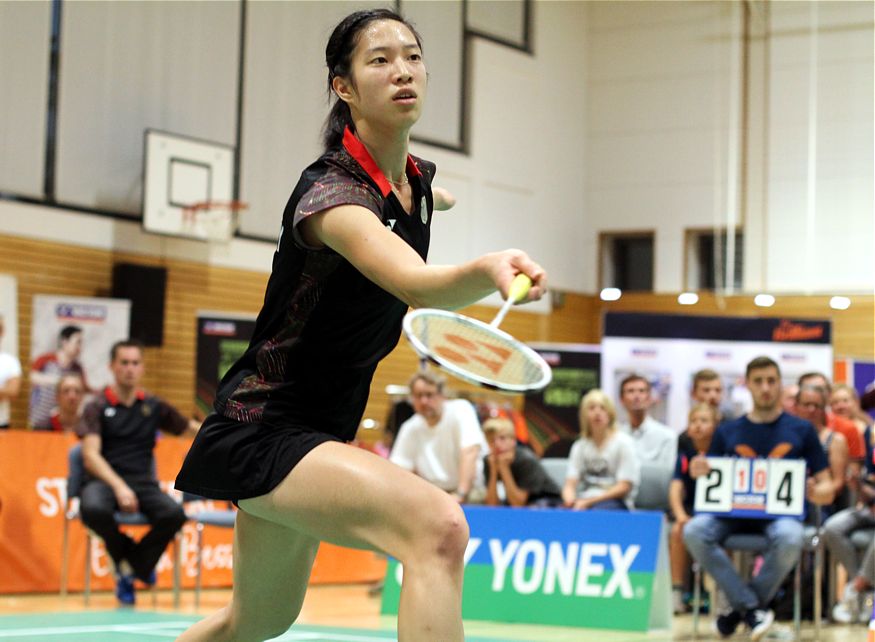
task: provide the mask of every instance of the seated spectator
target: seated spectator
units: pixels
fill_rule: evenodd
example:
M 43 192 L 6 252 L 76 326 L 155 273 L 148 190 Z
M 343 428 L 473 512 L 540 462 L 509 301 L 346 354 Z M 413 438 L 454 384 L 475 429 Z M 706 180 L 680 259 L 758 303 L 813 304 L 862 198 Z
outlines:
M 733 418 L 724 415 L 723 404 L 723 385 L 719 373 L 712 369 L 706 368 L 694 373 L 692 382 L 691 397 L 693 406 L 704 403 L 710 405 L 716 413 L 716 421 L 715 428 L 723 420 Z M 685 429 L 678 437 L 677 446 L 677 452 L 693 450 L 693 445 Z
M 85 393 L 85 386 L 80 376 L 73 374 L 67 374 L 62 376 L 57 385 L 56 397 L 57 405 L 52 411 L 50 419 L 51 429 L 56 432 L 71 432 L 75 430 L 80 418 L 82 403 Z
M 851 533 L 858 529 L 866 529 L 875 527 L 875 428 L 868 426 L 865 432 L 866 458 L 866 468 L 859 492 L 860 500 L 857 506 L 840 511 L 828 519 L 824 526 L 822 537 L 828 549 L 844 567 L 848 574 L 849 580 L 845 588 L 843 598 L 832 610 L 833 619 L 841 623 L 864 622 L 872 615 L 862 608 L 866 601 L 866 593 L 871 591 L 875 581 L 875 540 L 864 553 L 862 563 L 850 537 Z
M 692 516 L 695 496 L 695 482 L 690 475 L 689 464 L 694 457 L 707 453 L 718 422 L 717 405 L 700 402 L 693 406 L 688 417 L 688 426 L 684 434 L 688 437 L 687 445 L 679 447 L 674 474 L 669 489 L 670 517 L 673 521 L 670 537 L 670 551 L 673 591 L 673 609 L 675 614 L 685 612 L 684 594 L 690 566 L 689 557 L 683 542 L 683 529 Z
M 796 415 L 796 400 L 799 390 L 799 386 L 796 384 L 790 384 L 782 387 L 782 407 L 784 411 L 792 415 Z
M 640 463 L 651 462 L 670 471 L 674 466 L 677 448 L 677 432 L 648 415 L 648 411 L 653 402 L 650 382 L 642 376 L 633 374 L 622 380 L 620 387 L 620 401 L 627 413 L 629 421 L 619 424 L 620 430 L 632 437 L 638 459 Z
M 803 543 L 803 523 L 791 517 L 756 520 L 743 520 L 719 517 L 711 514 L 700 514 L 693 517 L 684 528 L 684 541 L 690 554 L 713 578 L 725 594 L 731 607 L 731 611 L 719 614 L 715 622 L 718 633 L 724 637 L 732 636 L 742 621 L 747 625 L 753 641 L 761 639 L 774 621 L 774 613 L 767 608 L 784 578 L 794 567 L 799 559 Z M 782 457 L 789 459 L 804 459 L 813 478 L 806 481 L 806 493 L 809 501 L 823 506 L 833 501 L 833 489 L 827 460 L 814 428 L 810 423 L 783 412 L 781 402 L 781 377 L 778 365 L 769 357 L 758 357 L 747 364 L 745 380 L 753 400 L 753 409 L 745 415 L 720 425 L 715 432 L 708 452 L 710 456 Z M 722 544 L 729 534 L 751 532 L 765 535 L 769 543 L 759 572 L 749 583 L 742 580 Z M 692 479 L 709 474 L 708 460 L 698 454 L 689 465 Z
M 865 432 L 867 426 L 872 423 L 872 417 L 863 411 L 860 406 L 859 396 L 856 390 L 850 385 L 843 383 L 834 383 L 831 389 L 829 406 L 831 411 L 838 417 L 844 418 L 854 423 L 861 435 Z
M 486 481 L 486 496 L 485 501 L 486 505 L 535 506 L 551 507 L 562 505 L 561 490 L 529 448 L 517 446 L 516 430 L 513 422 L 509 418 L 497 417 L 488 419 L 483 423 L 483 429 L 490 452 L 484 459 L 484 474 Z
M 640 480 L 640 466 L 632 438 L 617 429 L 616 420 L 616 410 L 612 402 L 602 390 L 594 389 L 587 393 L 581 401 L 579 413 L 580 437 L 571 448 L 565 484 L 562 493 L 564 504 L 576 510 L 628 510 L 633 508 L 633 502 Z
M 412 403 L 415 414 L 401 425 L 390 455 L 390 461 L 420 476 L 453 495 L 460 502 L 482 500 L 482 457 L 489 451 L 473 406 L 463 399 L 447 400 L 444 395 L 444 380 L 429 372 L 419 372 L 413 376 L 409 385 Z
M 84 370 L 79 360 L 82 349 L 82 329 L 74 325 L 68 325 L 61 329 L 58 336 L 58 351 L 41 355 L 35 359 L 31 366 L 30 376 L 31 390 L 28 422 L 33 430 L 51 430 L 50 415 L 56 404 L 55 398 L 58 381 L 63 374 L 76 374 L 81 377 L 87 392 L 88 386 Z
M 0 352 L 0 429 L 9 429 L 11 400 L 15 399 L 20 392 L 20 388 L 22 369 L 18 358 L 11 354 L 4 352 Z M 2 315 L 0 318 L 0 341 L 1 343 L 4 331 Z
M 177 435 L 186 433 L 193 437 L 200 426 L 196 421 L 184 418 L 174 407 L 138 388 L 144 372 L 141 344 L 131 341 L 122 341 L 112 345 L 110 366 L 115 382 L 106 388 L 100 396 L 86 405 L 77 429 L 82 441 L 82 453 L 87 474 L 81 493 L 80 509 L 83 523 L 102 538 L 116 569 L 116 596 L 123 605 L 135 603 L 134 577 L 147 584 L 155 583 L 154 569 L 167 545 L 187 519 L 182 507 L 161 490 L 154 474 L 153 450 L 159 429 Z M 138 542 L 120 531 L 114 515 L 117 511 L 145 513 L 152 529 Z
M 804 384 L 798 392 L 796 402 L 796 415 L 800 418 L 810 422 L 814 427 L 828 460 L 831 474 L 834 496 L 834 501 L 830 504 L 822 507 L 822 516 L 827 517 L 837 511 L 847 507 L 848 500 L 845 482 L 847 476 L 848 462 L 848 445 L 843 435 L 826 427 L 826 409 L 828 397 L 828 393 L 826 389 L 819 386 Z M 809 511 L 809 524 L 812 516 Z
M 849 472 L 855 477 L 859 476 L 863 466 L 863 460 L 865 453 L 865 448 L 861 434 L 853 422 L 832 412 L 826 412 L 826 423 L 829 428 L 843 435 L 847 441 L 849 458 L 851 463 Z M 817 372 L 810 372 L 799 376 L 798 385 L 800 389 L 806 385 L 818 386 L 828 391 L 832 390 L 830 382 L 824 374 Z

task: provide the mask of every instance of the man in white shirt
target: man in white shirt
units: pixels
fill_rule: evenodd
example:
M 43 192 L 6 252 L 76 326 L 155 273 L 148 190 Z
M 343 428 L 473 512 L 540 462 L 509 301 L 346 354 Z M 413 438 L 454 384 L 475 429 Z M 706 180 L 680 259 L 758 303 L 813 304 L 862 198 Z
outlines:
M 22 372 L 20 362 L 14 355 L 0 351 L 0 429 L 4 429 L 9 428 L 10 420 L 10 401 L 16 397 L 20 391 L 21 378 Z M 2 316 L 0 316 L 0 342 L 2 340 L 4 329 Z
M 620 386 L 620 401 L 628 414 L 628 422 L 620 423 L 620 429 L 630 435 L 635 443 L 639 461 L 643 464 L 651 464 L 671 470 L 675 464 L 677 449 L 677 433 L 667 426 L 647 415 L 652 403 L 650 382 L 641 375 L 633 374 L 623 379 Z
M 416 414 L 401 425 L 390 456 L 390 461 L 420 476 L 446 491 L 451 492 L 460 503 L 467 501 L 475 486 L 482 486 L 482 457 L 488 453 L 488 447 L 473 406 L 463 399 L 446 400 L 444 396 L 444 383 L 442 379 L 428 372 L 420 372 L 413 376 L 410 382 L 411 401 Z

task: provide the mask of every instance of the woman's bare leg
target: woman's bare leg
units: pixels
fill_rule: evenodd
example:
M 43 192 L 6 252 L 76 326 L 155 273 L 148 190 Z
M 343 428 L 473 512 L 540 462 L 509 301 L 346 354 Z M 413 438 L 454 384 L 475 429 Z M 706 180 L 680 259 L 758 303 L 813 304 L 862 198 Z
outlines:
M 398 623 L 399 642 L 448 641 L 464 640 L 461 613 L 461 599 L 464 552 L 468 537 L 467 523 L 458 504 L 443 491 L 410 473 L 366 451 L 336 442 L 328 442 L 312 450 L 272 492 L 257 498 L 241 500 L 235 532 L 234 567 L 234 588 L 231 605 L 191 627 L 178 642 L 265 640 L 285 632 L 299 612 L 319 540 L 341 545 L 382 551 L 397 558 L 404 566 Z
M 228 606 L 195 624 L 179 638 L 177 642 L 258 642 L 278 636 L 288 630 L 300 611 L 306 591 L 311 569 L 319 544 L 317 540 L 288 528 L 239 511 L 235 525 L 233 559 L 234 583 L 231 602 Z
M 242 509 L 258 517 L 289 527 L 314 539 L 340 545 L 382 551 L 396 558 L 403 564 L 404 572 L 399 609 L 398 630 L 400 642 L 434 640 L 449 642 L 464 639 L 461 615 L 461 599 L 464 553 L 468 538 L 468 529 L 462 510 L 452 498 L 435 486 L 383 459 L 360 449 L 336 442 L 328 442 L 311 451 L 278 487 L 266 495 L 239 502 Z

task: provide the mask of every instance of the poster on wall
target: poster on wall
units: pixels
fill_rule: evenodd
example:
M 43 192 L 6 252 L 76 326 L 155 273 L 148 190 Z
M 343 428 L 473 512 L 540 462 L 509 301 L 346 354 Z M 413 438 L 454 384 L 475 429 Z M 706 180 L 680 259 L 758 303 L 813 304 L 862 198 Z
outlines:
M 6 274 L 0 274 L 0 317 L 3 321 L 3 334 L 0 343 L 0 351 L 8 353 L 18 357 L 19 351 L 18 322 L 17 293 L 17 282 L 14 276 Z
M 233 364 L 246 350 L 255 327 L 255 315 L 203 311 L 197 314 L 196 383 L 196 406 L 205 416 L 211 412 L 219 381 Z
M 600 374 L 600 346 L 577 344 L 535 344 L 529 345 L 543 357 L 552 368 L 553 378 L 549 386 L 538 393 L 527 395 L 525 399 L 524 413 L 532 440 L 545 456 L 566 456 L 561 451 L 579 436 L 578 409 L 581 398 L 590 390 L 599 386 Z
M 130 301 L 117 299 L 40 295 L 34 295 L 33 300 L 33 319 L 31 331 L 31 343 L 29 425 L 36 429 L 51 429 L 50 417 L 55 404 L 55 388 L 61 375 L 70 373 L 80 375 L 90 391 L 95 392 L 110 384 L 112 377 L 108 367 L 110 349 L 116 341 L 127 339 L 129 335 Z
M 750 395 L 744 384 L 745 366 L 753 358 L 763 355 L 770 357 L 780 365 L 784 384 L 794 383 L 800 374 L 811 371 L 820 371 L 832 376 L 833 358 L 830 321 L 821 320 L 803 320 L 774 318 L 718 317 L 657 314 L 606 313 L 602 345 L 601 377 L 602 386 L 611 397 L 618 400 L 620 382 L 631 373 L 643 375 L 651 382 L 653 395 L 650 415 L 680 432 L 685 429 L 690 402 L 692 376 L 698 369 L 709 368 L 719 373 L 723 382 L 724 398 L 722 410 L 724 417 L 736 417 L 748 411 L 751 405 Z M 618 404 L 619 421 L 626 421 L 625 410 Z

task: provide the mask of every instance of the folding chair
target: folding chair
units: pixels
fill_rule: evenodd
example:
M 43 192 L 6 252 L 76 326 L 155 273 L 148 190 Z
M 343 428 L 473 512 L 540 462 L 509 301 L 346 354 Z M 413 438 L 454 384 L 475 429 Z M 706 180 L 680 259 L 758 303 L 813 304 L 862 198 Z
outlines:
M 69 536 L 70 524 L 73 520 L 80 519 L 80 495 L 85 477 L 85 469 L 80 444 L 75 444 L 68 453 L 67 495 L 62 536 L 62 558 L 60 596 L 66 598 L 68 591 L 69 549 Z M 181 536 L 178 532 L 173 541 L 174 574 L 173 579 L 173 600 L 174 608 L 179 608 L 180 600 Z M 86 527 L 86 546 L 84 584 L 84 602 L 87 607 L 90 601 L 91 587 L 91 557 L 93 540 L 98 536 Z M 119 525 L 137 526 L 149 524 L 148 518 L 142 513 L 130 513 L 118 511 L 113 516 Z M 157 586 L 152 585 L 151 590 L 153 606 L 157 606 Z
M 723 542 L 722 546 L 732 553 L 737 566 L 740 570 L 742 576 L 747 576 L 750 564 L 750 554 L 756 554 L 763 553 L 768 547 L 768 540 L 765 535 L 755 534 L 736 533 L 729 536 Z M 693 561 L 694 581 L 693 610 L 693 638 L 698 639 L 699 612 L 701 603 L 701 580 L 702 570 L 698 562 Z M 794 575 L 794 621 L 795 639 L 800 640 L 801 618 L 801 566 L 797 560 Z

